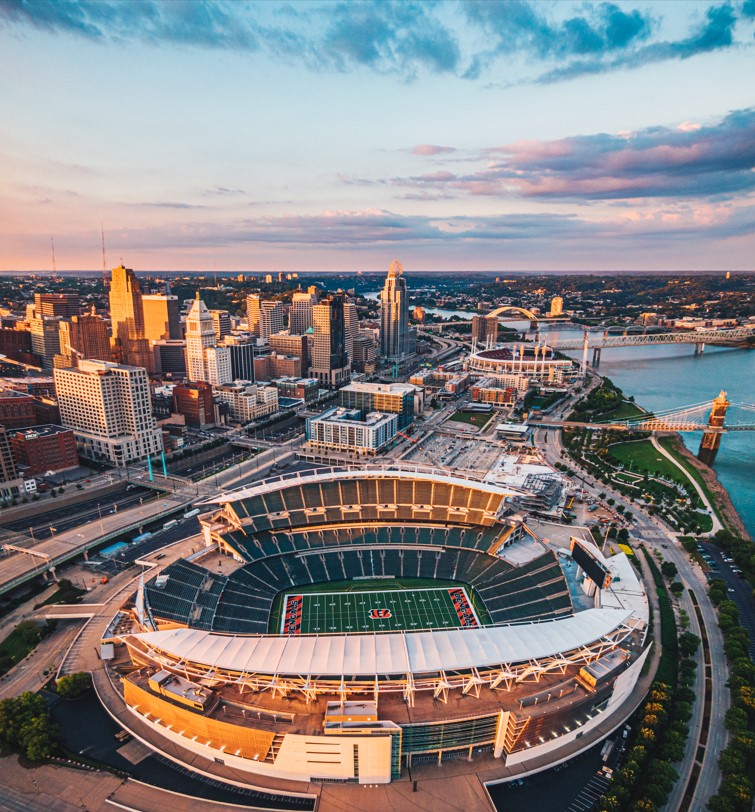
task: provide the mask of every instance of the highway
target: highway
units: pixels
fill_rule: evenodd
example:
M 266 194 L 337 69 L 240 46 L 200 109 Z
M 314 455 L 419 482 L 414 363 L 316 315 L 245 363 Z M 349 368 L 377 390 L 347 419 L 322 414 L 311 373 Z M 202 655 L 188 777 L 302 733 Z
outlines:
M 45 510 L 41 513 L 42 507 L 33 517 L 4 521 L 2 526 L 5 531 L 16 531 L 3 535 L 2 540 L 18 543 L 9 537 L 20 532 L 37 541 L 49 538 L 56 533 L 60 533 L 75 527 L 89 523 L 107 515 L 121 511 L 138 504 L 158 498 L 154 491 L 146 488 L 131 486 L 131 490 L 127 490 L 128 484 L 124 481 L 121 491 L 107 494 L 70 506 L 56 507 L 53 499 L 47 499 L 43 504 Z

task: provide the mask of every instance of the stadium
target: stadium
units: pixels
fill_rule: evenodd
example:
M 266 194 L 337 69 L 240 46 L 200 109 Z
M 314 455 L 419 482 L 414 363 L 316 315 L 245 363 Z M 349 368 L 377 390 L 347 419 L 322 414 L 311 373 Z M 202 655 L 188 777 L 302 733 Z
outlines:
M 648 604 L 644 589 L 624 553 L 607 558 L 587 538 L 558 543 L 541 540 L 511 507 L 510 493 L 501 487 L 454 475 L 395 470 L 318 470 L 285 475 L 218 497 L 201 519 L 205 547 L 144 580 L 111 624 L 108 673 L 129 710 L 149 731 L 151 748 L 179 747 L 188 765 L 196 755 L 226 766 L 257 786 L 276 786 L 275 781 L 380 784 L 406 780 L 408 773 L 424 764 L 495 768 L 502 777 L 549 767 L 591 745 L 622 723 L 647 653 Z
M 492 375 L 503 375 L 522 374 L 538 380 L 544 383 L 561 384 L 575 377 L 579 371 L 572 360 L 560 356 L 552 348 L 538 344 L 510 344 L 493 348 L 474 350 L 469 358 L 468 367 L 470 371 Z

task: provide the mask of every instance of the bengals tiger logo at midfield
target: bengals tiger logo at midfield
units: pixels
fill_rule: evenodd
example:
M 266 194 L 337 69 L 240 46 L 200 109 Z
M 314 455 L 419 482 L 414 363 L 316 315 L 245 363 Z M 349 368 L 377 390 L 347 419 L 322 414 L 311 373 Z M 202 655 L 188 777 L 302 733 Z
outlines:
M 370 619 L 386 619 L 391 618 L 392 614 L 390 610 L 385 608 L 381 608 L 379 609 L 371 609 L 369 613 Z

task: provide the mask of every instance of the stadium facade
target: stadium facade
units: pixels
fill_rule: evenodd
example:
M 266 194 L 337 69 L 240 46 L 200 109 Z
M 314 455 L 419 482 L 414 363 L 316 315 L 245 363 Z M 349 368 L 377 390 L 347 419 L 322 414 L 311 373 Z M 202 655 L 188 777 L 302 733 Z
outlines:
M 388 783 L 403 778 L 411 766 L 467 758 L 470 773 L 483 763 L 524 771 L 557 762 L 592 744 L 622 722 L 647 653 L 648 606 L 645 591 L 624 554 L 607 558 L 586 539 L 559 546 L 541 541 L 511 509 L 507 490 L 472 479 L 396 470 L 321 470 L 280 477 L 218 498 L 201 520 L 206 547 L 190 559 L 178 560 L 141 585 L 114 620 L 107 641 L 119 643 L 108 668 L 128 708 L 155 734 L 150 746 L 178 745 L 189 763 L 193 753 L 225 765 L 259 787 L 266 778 L 310 782 Z M 321 631 L 306 634 L 301 615 L 318 607 Z M 223 568 L 201 564 L 206 550 L 232 558 Z M 402 604 L 416 608 L 434 599 L 439 607 L 421 615 L 401 614 Z M 402 623 L 384 631 L 387 617 Z

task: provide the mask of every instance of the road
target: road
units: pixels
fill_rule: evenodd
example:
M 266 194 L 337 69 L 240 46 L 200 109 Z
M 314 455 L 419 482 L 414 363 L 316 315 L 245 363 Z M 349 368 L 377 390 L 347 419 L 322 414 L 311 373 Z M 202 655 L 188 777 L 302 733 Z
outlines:
M 151 499 L 157 498 L 155 492 L 146 488 L 130 486 L 124 481 L 122 491 L 94 498 L 68 507 L 56 508 L 52 499 L 44 504 L 45 512 L 40 512 L 32 518 L 19 519 L 3 522 L 3 530 L 14 531 L 29 535 L 32 540 L 43 540 L 57 533 L 97 520 L 103 516 L 123 510 Z M 15 542 L 11 537 L 6 540 Z M 3 533 L 3 541 L 7 537 Z
M 595 497 L 600 492 L 611 493 L 617 504 L 622 504 L 635 515 L 636 522 L 632 533 L 652 549 L 660 549 L 664 557 L 676 564 L 680 580 L 696 594 L 710 643 L 712 689 L 710 730 L 693 805 L 693 809 L 703 809 L 707 801 L 717 790 L 721 778 L 717 762 L 721 751 L 726 746 L 727 734 L 724 725 L 724 715 L 729 706 L 728 671 L 723 650 L 723 640 L 718 627 L 715 611 L 707 596 L 707 582 L 701 568 L 691 562 L 674 532 L 655 517 L 651 517 L 636 504 L 627 502 L 623 496 L 602 483 L 597 483 L 583 471 L 580 476 L 586 490 Z M 559 433 L 542 428 L 536 430 L 536 442 L 550 463 L 560 462 L 562 447 Z M 702 692 L 699 692 L 690 736 L 695 746 L 688 745 L 685 761 L 678 768 L 682 778 L 690 773 L 696 750 L 696 741 L 702 719 Z M 671 795 L 677 806 L 669 802 L 669 812 L 677 808 L 686 787 L 686 781 L 679 780 Z M 685 594 L 682 605 L 690 616 L 693 630 L 696 624 L 690 598 Z M 559 410 L 563 415 L 570 406 L 567 401 Z M 699 668 L 702 674 L 702 654 L 698 652 Z

